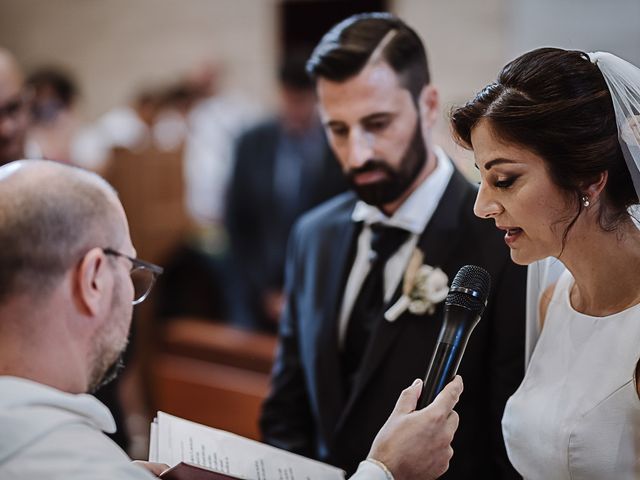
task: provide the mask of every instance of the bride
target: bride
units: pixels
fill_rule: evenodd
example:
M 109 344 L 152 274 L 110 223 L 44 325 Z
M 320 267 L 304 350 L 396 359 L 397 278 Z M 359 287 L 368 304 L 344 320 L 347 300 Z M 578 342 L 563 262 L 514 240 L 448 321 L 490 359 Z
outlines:
M 472 150 L 482 179 L 475 206 L 475 215 L 492 220 L 503 231 L 514 262 L 527 265 L 553 256 L 567 268 L 555 283 L 543 292 L 539 304 L 539 335 L 523 382 L 507 404 L 503 418 L 503 431 L 510 460 L 525 479 L 640 479 L 640 383 L 638 379 L 640 351 L 640 233 L 630 213 L 640 200 L 640 69 L 608 53 L 592 53 L 546 48 L 526 53 L 505 66 L 495 82 L 484 88 L 473 100 L 452 112 L 453 131 L 459 143 Z

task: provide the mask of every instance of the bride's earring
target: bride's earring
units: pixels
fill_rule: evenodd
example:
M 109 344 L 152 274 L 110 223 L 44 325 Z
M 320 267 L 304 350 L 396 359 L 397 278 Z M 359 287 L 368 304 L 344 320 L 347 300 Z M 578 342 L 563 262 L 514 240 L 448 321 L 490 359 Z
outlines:
M 587 194 L 581 196 L 581 201 L 584 207 L 589 207 L 590 205 L 590 200 Z

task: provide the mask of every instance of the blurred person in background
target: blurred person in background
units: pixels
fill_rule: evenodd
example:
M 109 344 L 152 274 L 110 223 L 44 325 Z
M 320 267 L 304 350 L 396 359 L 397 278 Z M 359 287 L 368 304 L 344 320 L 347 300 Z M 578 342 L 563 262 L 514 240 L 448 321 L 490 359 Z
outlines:
M 187 130 L 184 155 L 185 206 L 192 226 L 184 242 L 175 252 L 166 265 L 165 273 L 158 287 L 159 292 L 156 311 L 157 318 L 166 319 L 182 316 L 194 316 L 228 322 L 236 290 L 231 273 L 227 232 L 224 222 L 225 203 L 233 162 L 233 147 L 238 136 L 257 120 L 259 109 L 236 92 L 226 91 L 222 86 L 223 71 L 221 64 L 207 61 L 198 64 L 186 74 L 180 85 L 183 91 L 174 91 L 173 110 L 167 110 L 159 115 L 156 132 L 169 128 L 177 132 L 177 124 L 185 117 Z
M 29 95 L 24 85 L 24 79 L 22 71 L 15 58 L 8 50 L 0 47 L 0 165 L 25 157 L 38 157 L 38 152 L 31 146 L 27 145 L 27 132 L 29 124 Z
M 132 151 L 142 151 L 152 146 L 152 128 L 158 111 L 159 99 L 158 93 L 155 89 L 145 88 L 138 92 L 130 104 L 114 107 L 102 115 L 94 122 L 82 128 L 75 137 L 72 146 L 72 160 L 74 164 L 100 173 L 104 173 L 114 148 L 121 148 Z
M 160 149 L 164 151 L 176 151 L 182 149 L 189 133 L 188 118 L 193 107 L 199 98 L 199 92 L 185 81 L 181 81 L 165 88 L 159 96 L 158 107 L 158 111 L 152 128 L 153 142 Z
M 233 262 L 233 272 L 238 278 L 236 293 L 233 299 L 236 324 L 274 332 L 284 304 L 283 285 L 287 238 L 294 223 L 301 214 L 346 189 L 345 179 L 328 145 L 317 111 L 317 100 L 313 83 L 305 70 L 307 56 L 301 52 L 291 54 L 285 58 L 279 70 L 279 107 L 276 115 L 250 129 L 239 138 L 235 149 L 234 168 L 230 183 L 226 216 Z
M 78 95 L 78 89 L 74 80 L 68 73 L 61 69 L 52 67 L 48 67 L 37 70 L 28 76 L 26 83 L 27 87 L 32 93 L 31 112 L 31 121 L 29 129 L 29 139 L 35 143 L 40 151 L 40 157 L 67 163 L 72 163 L 71 145 L 79 127 L 79 121 L 75 110 L 75 106 Z
M 224 203 L 230 175 L 233 167 L 233 147 L 238 136 L 258 119 L 260 109 L 237 92 L 225 90 L 222 86 L 223 68 L 219 63 L 205 62 L 196 67 L 187 76 L 187 84 L 191 86 L 199 97 L 188 116 L 189 133 L 185 149 L 185 161 L 186 201 L 188 210 L 193 219 L 204 228 L 215 229 L 223 236 Z

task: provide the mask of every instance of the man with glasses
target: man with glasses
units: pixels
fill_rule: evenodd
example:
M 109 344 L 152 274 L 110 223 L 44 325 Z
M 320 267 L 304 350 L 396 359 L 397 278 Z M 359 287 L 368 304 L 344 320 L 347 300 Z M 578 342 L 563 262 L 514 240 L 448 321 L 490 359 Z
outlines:
M 25 157 L 26 134 L 28 126 L 28 117 L 22 73 L 15 59 L 7 50 L 0 48 L 0 165 Z
M 127 255 L 110 248 L 106 248 L 102 250 L 107 255 L 111 255 L 127 259 L 131 264 L 130 276 L 134 287 L 134 298 L 131 304 L 136 305 L 143 302 L 150 292 L 157 277 L 163 272 L 163 268 L 153 264 Z
M 114 432 L 115 424 L 108 408 L 84 392 L 93 392 L 116 374 L 127 342 L 134 304 L 144 300 L 161 268 L 136 259 L 124 211 L 113 189 L 100 177 L 78 169 L 51 162 L 33 160 L 14 162 L 0 167 L 0 393 L 0 478 L 108 478 L 123 478 L 140 479 L 149 478 L 148 472 L 130 462 L 125 453 L 99 431 Z
M 0 165 L 22 158 L 41 158 L 41 152 L 39 146 L 32 140 L 28 140 L 28 131 L 31 121 L 31 117 L 29 112 L 32 102 L 31 95 L 24 85 L 22 72 L 16 60 L 9 51 L 0 48 Z M 112 382 L 95 394 L 97 397 L 108 406 L 115 419 L 118 431 L 110 437 L 126 450 L 129 445 L 129 435 L 124 427 L 125 423 L 124 413 L 119 396 L 119 382 Z M 132 350 L 127 353 L 132 356 Z
M 133 305 L 144 300 L 162 268 L 136 259 L 124 211 L 113 189 L 97 175 L 72 167 L 46 161 L 24 160 L 0 166 L 0 479 L 150 479 L 150 473 L 159 474 L 166 466 L 141 462 L 132 464 L 124 452 L 100 432 L 114 431 L 114 421 L 106 407 L 86 392 L 92 392 L 116 373 L 119 359 L 127 343 Z M 446 470 L 452 452 L 449 446 L 459 420 L 452 410 L 463 388 L 458 378 L 427 408 L 419 412 L 413 412 L 421 387 L 419 380 L 403 392 L 393 412 L 373 443 L 369 459 L 351 480 L 434 478 Z

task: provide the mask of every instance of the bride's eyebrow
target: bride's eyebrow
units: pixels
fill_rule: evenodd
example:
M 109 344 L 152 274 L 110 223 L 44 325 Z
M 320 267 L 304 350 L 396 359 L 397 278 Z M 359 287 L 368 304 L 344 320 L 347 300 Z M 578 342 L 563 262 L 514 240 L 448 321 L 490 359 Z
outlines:
M 484 166 L 484 169 L 488 171 L 489 170 L 493 167 L 497 165 L 504 164 L 513 164 L 518 163 L 515 161 L 510 159 L 504 158 L 497 158 L 487 162 Z M 474 163 L 474 166 L 479 170 L 477 163 Z

